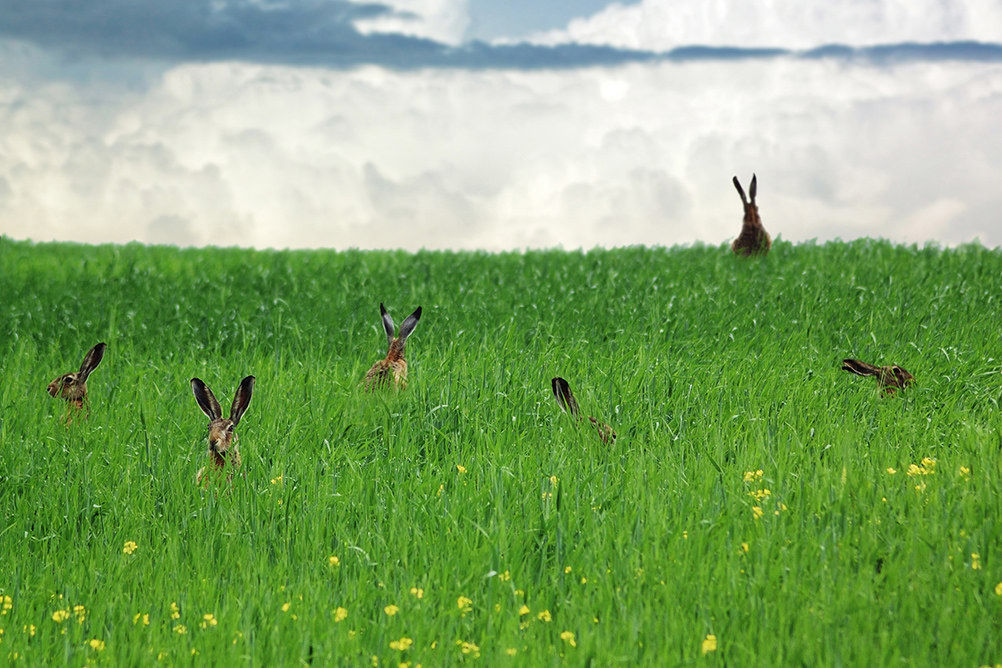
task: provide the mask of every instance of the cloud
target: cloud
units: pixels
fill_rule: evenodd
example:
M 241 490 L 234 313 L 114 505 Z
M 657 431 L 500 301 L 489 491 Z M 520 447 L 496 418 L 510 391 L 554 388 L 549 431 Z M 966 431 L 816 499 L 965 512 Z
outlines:
M 827 44 L 859 46 L 913 42 L 977 41 L 995 43 L 1002 41 L 1002 5 L 996 0 L 844 0 L 822 3 L 793 0 L 642 0 L 636 4 L 613 3 L 591 16 L 574 19 L 566 28 L 538 33 L 526 38 L 529 42 L 553 46 L 568 43 L 602 45 L 631 50 L 662 52 L 686 45 L 781 48 L 804 50 Z
M 568 70 L 394 70 L 372 66 L 341 70 L 233 63 L 189 64 L 117 77 L 121 85 L 94 76 L 54 79 L 35 75 L 53 68 L 51 54 L 21 47 L 0 55 L 19 65 L 0 75 L 0 231 L 17 238 L 291 247 L 505 248 L 722 242 L 736 235 L 742 212 L 729 177 L 757 172 L 763 220 L 771 233 L 792 240 L 885 236 L 900 241 L 963 242 L 977 236 L 990 245 L 1002 244 L 996 213 L 1002 205 L 1002 137 L 996 127 L 1002 112 L 1002 64 L 976 61 L 902 62 L 874 66 L 868 61 L 780 56 L 764 60 L 657 62 Z
M 363 34 L 382 33 L 393 33 L 432 40 L 452 46 L 457 46 L 463 41 L 470 23 L 467 0 L 386 0 L 385 4 L 393 8 L 394 13 L 381 13 L 370 18 L 353 21 L 355 28 Z

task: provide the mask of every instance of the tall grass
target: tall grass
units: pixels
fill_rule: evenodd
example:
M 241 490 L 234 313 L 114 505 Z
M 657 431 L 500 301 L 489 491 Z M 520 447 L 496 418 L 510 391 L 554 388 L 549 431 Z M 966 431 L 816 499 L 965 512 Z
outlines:
M 511 253 L 286 252 L 22 243 L 0 238 L 0 658 L 3 662 L 135 665 L 157 663 L 355 664 L 640 664 L 979 665 L 1002 660 L 1002 444 L 1000 334 L 1002 253 L 971 245 L 952 250 L 893 246 L 883 242 L 777 245 L 766 259 L 738 259 L 719 247 Z M 257 375 L 256 393 L 238 431 L 244 466 L 229 494 L 198 490 L 194 474 L 206 462 L 206 421 L 191 395 L 188 378 L 201 376 L 227 407 L 241 377 Z M 365 395 L 358 386 L 367 368 L 386 352 L 377 306 L 381 300 L 398 321 L 420 304 L 425 312 L 407 347 L 411 381 L 406 391 Z M 106 359 L 89 380 L 92 415 L 65 427 L 65 405 L 44 393 L 49 379 L 77 368 L 88 347 L 107 340 Z M 843 356 L 906 367 L 919 383 L 901 397 L 881 398 L 874 382 L 838 370 Z M 555 374 L 568 378 L 584 411 L 616 427 L 614 446 L 560 412 L 548 386 Z

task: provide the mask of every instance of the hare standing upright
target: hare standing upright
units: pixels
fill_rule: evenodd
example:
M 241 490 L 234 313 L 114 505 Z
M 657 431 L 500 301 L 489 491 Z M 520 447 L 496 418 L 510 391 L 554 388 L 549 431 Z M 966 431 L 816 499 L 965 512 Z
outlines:
M 235 429 L 249 405 L 253 391 L 255 380 L 255 376 L 247 376 L 241 382 L 234 398 L 228 419 L 222 418 L 222 409 L 212 392 L 200 378 L 192 378 L 190 382 L 197 404 L 210 420 L 208 427 L 208 444 L 214 470 L 217 474 L 225 471 L 227 481 L 232 481 L 234 470 L 240 467 L 241 462 Z M 208 481 L 209 475 L 204 465 L 197 473 L 196 483 L 200 485 Z
M 744 215 L 741 233 L 732 243 L 732 250 L 735 254 L 747 256 L 767 253 L 771 246 L 771 238 L 763 226 L 758 211 L 756 202 L 757 184 L 757 178 L 754 173 L 750 185 L 750 202 L 747 198 L 736 176 L 733 177 L 733 183 L 739 194 L 744 207 Z
M 554 395 L 563 410 L 569 413 L 577 419 L 582 420 L 577 403 L 566 380 L 560 377 L 556 377 L 551 380 Z M 588 419 L 596 430 L 602 442 L 609 443 L 613 443 L 616 438 L 616 433 L 610 426 L 588 415 Z
M 404 356 L 406 340 L 415 328 L 421 316 L 422 310 L 420 306 L 404 320 L 400 327 L 398 336 L 394 336 L 395 326 L 393 321 L 381 302 L 380 309 L 382 321 L 388 342 L 388 351 L 385 359 L 376 362 L 365 375 L 364 383 L 367 391 L 386 386 L 390 383 L 391 374 L 393 384 L 402 389 L 406 387 L 407 377 L 407 364 Z
M 913 385 L 915 380 L 911 374 L 901 367 L 894 365 L 879 367 L 853 359 L 844 359 L 841 369 L 860 376 L 875 376 L 883 395 L 893 394 L 899 389 L 903 390 L 907 387 Z
M 105 342 L 100 342 L 88 351 L 78 372 L 63 374 L 50 382 L 47 387 L 47 392 L 54 397 L 60 396 L 68 402 L 66 421 L 67 425 L 72 421 L 72 410 L 86 408 L 89 416 L 90 408 L 87 392 L 86 382 L 90 374 L 95 370 L 102 360 L 106 346 Z

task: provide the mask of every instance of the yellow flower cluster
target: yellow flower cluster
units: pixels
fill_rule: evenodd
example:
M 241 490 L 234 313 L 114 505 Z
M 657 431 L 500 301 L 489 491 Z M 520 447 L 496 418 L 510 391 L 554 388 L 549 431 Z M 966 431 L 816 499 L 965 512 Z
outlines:
M 390 648 L 399 651 L 405 651 L 409 649 L 413 644 L 413 639 L 406 637 L 402 637 L 398 640 L 392 641 L 389 644 Z
M 716 651 L 718 646 L 717 639 L 714 634 L 707 634 L 702 643 L 701 650 L 704 655 L 710 652 Z
M 457 600 L 457 608 L 461 610 L 464 615 L 472 610 L 471 603 L 472 605 L 472 601 L 470 598 L 463 596 L 459 596 Z
M 763 488 L 758 490 L 749 491 L 747 494 L 751 497 L 760 502 L 765 499 L 771 496 L 771 490 Z
M 136 550 L 138 546 L 136 542 L 129 540 L 124 543 L 123 550 L 124 554 L 130 555 Z
M 340 566 L 340 560 L 338 556 L 332 555 L 328 559 L 329 565 L 332 567 L 336 567 Z
M 907 476 L 931 475 L 935 473 L 936 460 L 928 457 L 926 457 L 921 460 L 921 465 L 910 464 L 906 472 Z
M 203 615 L 203 619 L 200 623 L 200 628 L 205 629 L 211 626 L 216 626 L 218 622 L 213 613 L 207 613 Z
M 145 626 L 149 626 L 150 623 L 149 614 L 139 613 L 134 614 L 134 624 L 139 624 L 140 622 Z
M 423 599 L 424 592 L 423 588 L 411 587 L 410 592 L 412 595 L 419 599 Z
M 575 635 L 572 631 L 567 630 L 560 633 L 560 637 L 563 641 L 567 642 L 572 648 L 577 646 Z
M 399 607 L 393 604 L 391 604 L 384 607 L 384 613 L 389 616 L 395 616 L 399 611 Z
M 480 649 L 475 643 L 458 640 L 455 642 L 460 648 L 461 652 L 466 655 L 473 655 L 475 658 L 480 656 Z
M 335 609 L 334 614 L 334 619 L 335 623 L 340 622 L 347 618 L 348 612 L 346 608 L 340 606 Z
M 744 472 L 743 477 L 744 482 L 754 482 L 761 479 L 765 473 L 760 469 L 755 471 L 748 471 Z
M 105 648 L 105 641 L 95 638 L 88 641 L 89 646 L 96 651 L 103 651 Z
M 13 605 L 12 598 L 8 595 L 0 596 L 0 616 L 5 615 L 12 609 Z

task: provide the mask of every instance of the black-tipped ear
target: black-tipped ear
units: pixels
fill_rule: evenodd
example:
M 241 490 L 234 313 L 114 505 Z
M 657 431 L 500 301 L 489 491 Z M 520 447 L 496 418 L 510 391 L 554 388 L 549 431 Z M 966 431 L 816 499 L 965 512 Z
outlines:
M 732 180 L 735 187 L 738 192 L 740 197 L 743 204 L 747 204 L 748 202 L 746 195 L 736 175 Z
M 757 191 L 757 177 L 753 172 L 753 177 L 750 184 L 750 188 L 749 192 L 752 205 L 755 204 Z
M 416 327 L 421 316 L 422 310 L 420 305 L 413 313 L 409 315 L 401 325 L 399 337 L 401 341 L 405 341 L 409 335 L 413 332 Z
M 255 382 L 255 376 L 246 376 L 241 382 L 235 396 L 231 407 L 230 418 L 235 427 L 247 409 L 251 400 Z
M 578 415 L 579 410 L 568 383 L 566 380 L 560 377 L 556 377 L 551 380 L 553 392 L 562 409 L 573 415 Z
M 395 334 L 395 326 L 391 317 L 387 312 L 382 302 L 380 304 L 380 308 L 381 318 L 388 341 L 388 346 L 392 341 Z
M 106 344 L 103 342 L 97 344 L 86 354 L 77 377 L 82 381 L 86 381 L 87 377 L 95 370 L 102 360 L 105 352 Z
M 201 409 L 212 421 L 221 418 L 222 414 L 220 405 L 210 389 L 200 378 L 192 378 L 190 382 L 193 393 L 197 403 Z
M 878 375 L 879 371 L 870 365 L 854 359 L 845 359 L 842 363 L 842 370 L 858 375 L 863 376 Z

